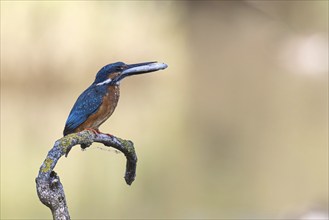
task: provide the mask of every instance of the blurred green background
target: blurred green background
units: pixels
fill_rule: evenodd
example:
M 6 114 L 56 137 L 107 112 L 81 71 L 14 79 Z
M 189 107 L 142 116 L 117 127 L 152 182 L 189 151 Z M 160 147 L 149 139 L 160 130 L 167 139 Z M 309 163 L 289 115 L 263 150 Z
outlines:
M 125 79 L 121 85 L 121 96 L 117 110 L 100 130 L 134 141 L 139 159 L 136 181 L 129 188 L 124 181 L 125 157 L 96 143 L 84 152 L 77 147 L 72 150 L 68 158 L 62 158 L 56 168 L 64 186 L 72 219 L 84 219 L 211 218 L 296 218 L 311 212 L 327 212 L 328 196 L 328 1 L 119 1 L 1 1 L 1 219 L 51 219 L 50 211 L 38 201 L 35 188 L 35 177 L 48 151 L 61 136 L 66 118 L 78 95 L 91 84 L 97 71 L 106 64 L 118 61 L 132 63 L 156 60 L 170 65 L 165 71 Z

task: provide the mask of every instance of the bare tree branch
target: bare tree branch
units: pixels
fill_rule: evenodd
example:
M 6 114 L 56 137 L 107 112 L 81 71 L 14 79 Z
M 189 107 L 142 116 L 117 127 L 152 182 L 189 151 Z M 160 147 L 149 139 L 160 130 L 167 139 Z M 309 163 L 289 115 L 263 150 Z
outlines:
M 115 148 L 123 153 L 127 159 L 125 176 L 125 180 L 128 185 L 131 185 L 135 178 L 136 174 L 137 156 L 132 142 L 130 141 L 121 139 L 116 137 L 103 134 L 96 134 L 88 130 L 86 130 L 81 132 L 68 135 L 56 141 L 52 149 L 49 151 L 47 156 L 40 168 L 38 176 L 36 179 L 36 185 L 39 198 L 42 203 L 51 209 L 53 217 L 53 219 L 59 220 L 66 220 L 70 219 L 68 208 L 66 202 L 64 190 L 59 178 L 55 172 L 53 171 L 58 161 L 63 155 L 67 156 L 72 147 L 79 144 L 84 149 L 90 146 L 94 142 L 102 143 L 106 146 Z

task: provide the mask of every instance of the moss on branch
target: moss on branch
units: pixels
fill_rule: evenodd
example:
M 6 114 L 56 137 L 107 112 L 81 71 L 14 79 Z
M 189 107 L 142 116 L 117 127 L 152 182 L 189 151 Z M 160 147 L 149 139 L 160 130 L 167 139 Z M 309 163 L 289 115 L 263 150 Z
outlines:
M 70 219 L 65 197 L 64 190 L 58 175 L 53 171 L 59 159 L 64 155 L 68 155 L 73 146 L 80 145 L 82 149 L 89 147 L 94 142 L 101 143 L 108 147 L 112 147 L 120 151 L 125 155 L 127 159 L 125 177 L 125 181 L 129 186 L 135 179 L 136 174 L 137 158 L 134 147 L 133 142 L 112 136 L 101 134 L 96 134 L 88 130 L 77 133 L 70 134 L 56 141 L 52 149 L 48 153 L 46 158 L 40 168 L 38 176 L 36 179 L 37 191 L 40 201 L 51 209 L 54 219 Z

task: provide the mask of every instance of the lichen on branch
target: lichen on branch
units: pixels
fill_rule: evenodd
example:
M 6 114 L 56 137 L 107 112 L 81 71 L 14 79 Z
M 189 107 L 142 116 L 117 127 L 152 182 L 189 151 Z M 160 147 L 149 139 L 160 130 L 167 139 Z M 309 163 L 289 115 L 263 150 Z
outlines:
M 76 133 L 70 134 L 56 141 L 52 149 L 48 153 L 46 158 L 40 168 L 39 173 L 36 179 L 37 191 L 40 201 L 51 209 L 54 219 L 70 219 L 65 197 L 64 190 L 58 175 L 53 171 L 58 161 L 63 155 L 68 156 L 68 155 L 73 146 L 80 145 L 84 149 L 90 146 L 94 142 L 101 143 L 108 147 L 112 147 L 120 151 L 125 155 L 127 160 L 126 165 L 125 180 L 128 185 L 131 185 L 134 180 L 136 175 L 137 157 L 134 147 L 133 142 L 110 135 L 102 134 L 96 134 L 88 130 L 87 130 Z

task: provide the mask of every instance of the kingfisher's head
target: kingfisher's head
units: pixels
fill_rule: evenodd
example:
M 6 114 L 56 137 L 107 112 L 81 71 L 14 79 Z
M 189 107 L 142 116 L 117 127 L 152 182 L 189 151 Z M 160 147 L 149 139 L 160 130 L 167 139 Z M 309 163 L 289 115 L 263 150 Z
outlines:
M 117 62 L 115 63 L 109 64 L 105 66 L 97 73 L 96 78 L 93 84 L 100 85 L 118 85 L 122 79 L 128 76 L 152 72 L 167 68 L 167 65 L 163 63 L 152 62 L 148 62 L 133 64 L 126 64 L 122 62 Z

